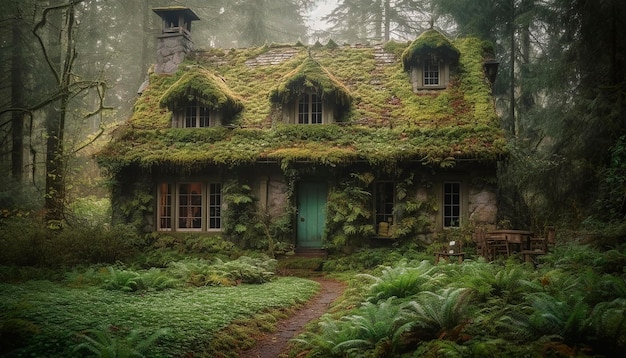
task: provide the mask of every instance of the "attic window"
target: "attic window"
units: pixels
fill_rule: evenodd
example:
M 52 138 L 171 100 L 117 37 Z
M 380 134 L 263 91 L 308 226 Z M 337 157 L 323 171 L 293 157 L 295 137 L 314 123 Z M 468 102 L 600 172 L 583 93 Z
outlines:
M 440 86 L 440 78 L 439 63 L 433 58 L 432 58 L 425 61 L 423 71 L 423 86 Z
M 179 122 L 179 127 L 188 128 L 192 128 L 208 127 L 216 125 L 211 121 L 210 109 L 208 107 L 204 106 L 196 100 L 194 100 L 187 105 L 184 109 L 180 111 L 178 116 Z
M 301 95 L 298 101 L 298 124 L 323 124 L 323 117 L 322 115 L 323 111 L 323 107 L 321 98 L 317 94 L 311 93 Z

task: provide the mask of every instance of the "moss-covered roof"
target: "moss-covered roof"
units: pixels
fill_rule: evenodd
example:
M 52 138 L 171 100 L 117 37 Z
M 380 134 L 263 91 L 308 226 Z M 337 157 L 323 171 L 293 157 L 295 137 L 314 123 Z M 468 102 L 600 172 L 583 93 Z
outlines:
M 460 55 L 449 86 L 444 90 L 414 92 L 402 59 L 415 45 L 395 43 L 384 46 L 320 46 L 310 49 L 300 45 L 265 46 L 260 48 L 199 51 L 174 75 L 151 75 L 150 84 L 136 102 L 133 115 L 116 133 L 111 142 L 99 155 L 102 164 L 114 168 L 132 165 L 148 168 L 158 165 L 193 168 L 214 164 L 235 165 L 269 160 L 278 162 L 307 161 L 331 165 L 340 165 L 358 161 L 367 161 L 373 164 L 414 160 L 429 164 L 449 165 L 460 159 L 494 161 L 506 153 L 506 145 L 496 112 L 489 84 L 483 73 L 483 43 L 474 37 L 450 42 Z M 232 119 L 230 128 L 171 128 L 171 113 L 159 104 L 170 106 L 191 93 L 202 93 L 208 104 L 227 103 L 211 96 L 217 92 L 238 98 L 229 105 L 241 103 L 243 109 Z M 275 104 L 294 98 L 299 83 L 309 86 L 342 103 L 351 103 L 341 123 L 318 125 L 283 124 L 281 108 Z
M 198 67 L 192 67 L 181 72 L 177 81 L 164 92 L 159 101 L 159 106 L 171 109 L 182 108 L 191 101 L 195 99 L 205 106 L 217 110 L 221 110 L 233 114 L 240 112 L 243 108 L 243 104 L 240 98 L 228 88 L 224 81 L 205 69 Z
M 413 65 L 423 63 L 427 58 L 432 57 L 451 63 L 456 64 L 460 56 L 459 50 L 442 34 L 436 30 L 432 29 L 423 33 L 415 40 L 410 44 L 402 54 L 402 60 L 405 70 L 407 70 Z
M 327 70 L 311 57 L 307 57 L 298 67 L 286 75 L 281 81 L 277 87 L 270 92 L 270 99 L 273 103 L 280 104 L 284 104 L 289 103 L 295 100 L 303 93 L 310 90 L 321 96 L 322 100 L 327 100 L 339 106 L 343 110 L 349 109 L 352 99 L 347 88 L 341 83 Z

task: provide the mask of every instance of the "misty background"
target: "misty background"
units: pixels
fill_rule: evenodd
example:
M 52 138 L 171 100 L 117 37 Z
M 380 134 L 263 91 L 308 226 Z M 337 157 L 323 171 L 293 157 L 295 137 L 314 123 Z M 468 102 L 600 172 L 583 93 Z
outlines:
M 114 128 L 129 117 L 139 89 L 155 60 L 155 37 L 160 31 L 160 20 L 150 9 L 163 6 L 183 6 L 191 8 L 201 20 L 193 23 L 192 35 L 196 48 L 259 47 L 272 44 L 324 44 L 331 39 L 338 44 L 370 44 L 391 41 L 408 44 L 426 29 L 435 28 L 450 38 L 476 36 L 495 45 L 499 71 L 493 90 L 502 125 L 511 141 L 511 156 L 500 166 L 500 218 L 520 226 L 557 222 L 600 230 L 612 227 L 618 237 L 626 232 L 623 221 L 626 210 L 626 117 L 626 36 L 626 3 L 621 0 L 317 0 L 199 0 L 177 1 L 135 0 L 5 0 L 0 3 L 0 165 L 3 172 L 0 193 L 0 210 L 70 204 L 74 198 L 90 195 L 106 195 L 106 186 L 92 157 Z M 59 193 L 60 203 L 49 202 L 50 193 Z

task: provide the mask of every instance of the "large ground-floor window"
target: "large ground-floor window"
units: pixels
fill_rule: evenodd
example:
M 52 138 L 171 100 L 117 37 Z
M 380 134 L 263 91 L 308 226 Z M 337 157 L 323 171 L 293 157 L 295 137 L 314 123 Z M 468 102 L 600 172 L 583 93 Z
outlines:
M 158 230 L 167 231 L 208 231 L 221 229 L 221 223 L 222 187 L 220 183 L 189 182 L 180 182 L 178 183 L 161 183 L 158 187 L 158 201 L 157 216 Z

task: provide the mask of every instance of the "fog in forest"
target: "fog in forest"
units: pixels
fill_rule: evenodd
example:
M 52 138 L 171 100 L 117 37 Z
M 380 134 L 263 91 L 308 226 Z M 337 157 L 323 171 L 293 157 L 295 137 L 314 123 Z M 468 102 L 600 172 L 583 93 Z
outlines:
M 6 0 L 1 3 L 0 36 L 0 127 L 4 188 L 0 198 L 1 207 L 11 207 L 19 204 L 42 205 L 50 169 L 72 171 L 76 158 L 88 158 L 131 113 L 134 103 L 155 59 L 155 37 L 160 31 L 160 19 L 151 9 L 166 6 L 181 6 L 191 8 L 201 20 L 193 22 L 192 33 L 195 47 L 199 49 L 270 46 L 274 44 L 325 44 L 331 39 L 338 44 L 409 43 L 427 29 L 434 28 L 451 39 L 474 35 L 492 46 L 499 69 L 493 92 L 503 129 L 510 138 L 512 154 L 500 172 L 503 215 L 526 223 L 539 215 L 547 221 L 595 222 L 615 222 L 623 219 L 626 209 L 623 187 L 626 178 L 624 148 L 625 123 L 626 43 L 625 31 L 626 5 L 622 0 L 609 0 L 600 2 L 548 0 L 374 0 L 360 1 L 266 0 L 165 1 L 77 0 Z M 55 168 L 46 165 L 46 155 L 52 153 L 49 138 L 61 138 L 57 145 L 65 159 Z M 29 186 L 28 200 L 18 200 L 14 190 L 20 190 Z

